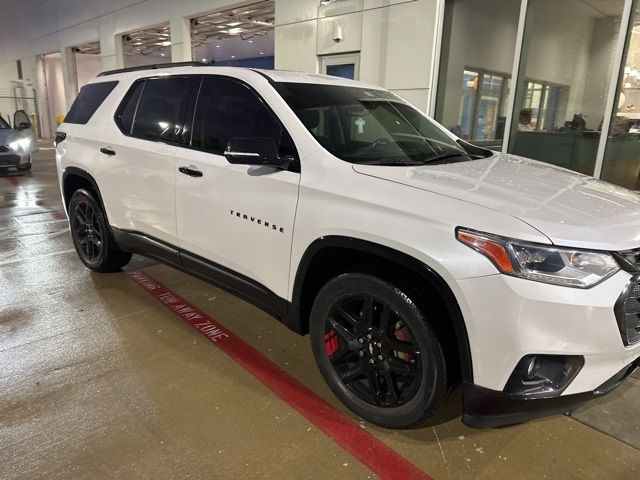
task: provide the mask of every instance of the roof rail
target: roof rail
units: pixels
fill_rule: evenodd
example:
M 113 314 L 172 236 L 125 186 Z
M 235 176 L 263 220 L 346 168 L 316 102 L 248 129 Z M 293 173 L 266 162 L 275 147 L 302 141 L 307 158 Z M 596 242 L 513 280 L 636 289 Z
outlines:
M 137 71 L 150 70 L 165 68 L 183 67 L 190 66 L 195 67 L 208 66 L 212 65 L 207 63 L 202 62 L 192 61 L 186 62 L 165 63 L 149 65 L 132 67 L 110 70 L 102 72 L 97 76 L 100 77 L 115 74 Z

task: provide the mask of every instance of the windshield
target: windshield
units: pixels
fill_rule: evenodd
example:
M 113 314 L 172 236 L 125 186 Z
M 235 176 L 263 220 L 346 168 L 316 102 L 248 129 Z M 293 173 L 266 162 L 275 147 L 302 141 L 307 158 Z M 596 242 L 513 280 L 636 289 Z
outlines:
M 324 148 L 337 157 L 352 163 L 384 165 L 417 165 L 437 161 L 468 161 L 472 156 L 425 116 L 389 91 L 344 86 L 295 83 L 277 83 L 276 89 L 315 138 Z
M 11 129 L 10 125 L 0 116 L 0 129 Z

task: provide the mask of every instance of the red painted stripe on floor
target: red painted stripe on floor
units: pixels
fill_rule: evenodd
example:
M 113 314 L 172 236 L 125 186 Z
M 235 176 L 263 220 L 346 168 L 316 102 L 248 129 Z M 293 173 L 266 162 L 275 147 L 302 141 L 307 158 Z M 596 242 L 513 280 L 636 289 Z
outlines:
M 18 179 L 14 177 L 8 176 L 9 177 L 5 177 L 8 181 L 10 183 L 14 186 L 19 186 L 19 183 Z
M 241 365 L 257 379 L 382 479 L 397 480 L 419 479 L 424 480 L 432 478 L 428 475 L 342 413 L 338 411 L 300 382 L 204 312 L 200 310 L 147 274 L 140 271 L 126 272 L 129 277 L 145 289 L 171 311 L 187 322 L 235 361 Z

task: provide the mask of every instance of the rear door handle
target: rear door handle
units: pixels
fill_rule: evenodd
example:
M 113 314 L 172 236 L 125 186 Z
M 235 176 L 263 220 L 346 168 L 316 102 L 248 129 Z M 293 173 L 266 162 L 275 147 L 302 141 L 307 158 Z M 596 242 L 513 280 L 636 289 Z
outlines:
M 106 155 L 110 156 L 114 156 L 116 153 L 114 150 L 107 148 L 104 147 L 100 149 L 100 152 Z
M 182 166 L 178 168 L 179 172 L 192 177 L 202 177 L 204 173 L 194 168 L 187 167 L 183 166 Z

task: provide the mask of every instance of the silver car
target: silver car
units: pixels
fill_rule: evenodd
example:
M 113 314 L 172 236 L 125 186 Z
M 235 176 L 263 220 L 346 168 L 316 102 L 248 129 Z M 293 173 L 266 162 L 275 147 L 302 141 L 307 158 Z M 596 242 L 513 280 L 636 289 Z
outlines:
M 27 113 L 22 110 L 18 110 L 14 115 L 14 128 L 0 116 L 0 169 L 14 167 L 21 171 L 26 171 L 31 169 L 31 155 L 38 150 L 38 146 L 37 137 Z

